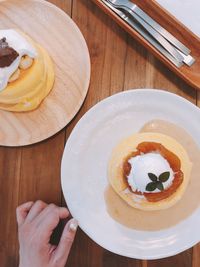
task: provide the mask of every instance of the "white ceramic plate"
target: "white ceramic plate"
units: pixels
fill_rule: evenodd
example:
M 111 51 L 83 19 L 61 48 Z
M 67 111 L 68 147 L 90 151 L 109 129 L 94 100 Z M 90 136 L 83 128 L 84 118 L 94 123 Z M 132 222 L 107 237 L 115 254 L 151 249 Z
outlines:
M 81 229 L 91 238 L 97 243 L 108 250 L 121 255 L 141 259 L 156 259 L 174 255 L 195 245 L 200 239 L 200 233 L 199 229 L 200 221 L 200 209 L 196 210 L 191 216 L 174 227 L 159 231 L 138 231 L 127 228 L 113 220 L 107 212 L 104 197 L 104 191 L 108 184 L 107 173 L 107 168 L 108 160 L 115 145 L 123 138 L 135 132 L 138 132 L 142 125 L 153 119 L 160 119 L 169 121 L 186 129 L 191 135 L 200 147 L 200 110 L 188 101 L 174 94 L 158 90 L 140 89 L 142 90 L 133 90 L 117 94 L 104 100 L 99 103 L 86 113 L 76 126 L 67 142 L 62 162 L 62 186 L 65 198 L 72 214 L 79 222 Z

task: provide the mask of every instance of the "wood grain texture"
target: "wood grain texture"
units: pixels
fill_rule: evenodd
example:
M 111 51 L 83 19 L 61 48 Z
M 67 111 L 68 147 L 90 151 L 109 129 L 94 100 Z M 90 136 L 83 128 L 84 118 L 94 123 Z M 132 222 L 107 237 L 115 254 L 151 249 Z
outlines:
M 0 266 L 5 267 L 18 267 L 18 246 L 17 229 L 15 215 L 15 210 L 18 205 L 31 199 L 35 200 L 40 199 L 47 201 L 49 203 L 54 203 L 61 205 L 60 169 L 61 156 L 64 149 L 65 137 L 65 130 L 64 130 L 52 138 L 42 143 L 23 148 L 10 148 L 0 147 L 0 208 L 1 215 L 0 218 Z M 68 2 L 68 0 L 65 1 L 61 0 L 60 2 L 63 6 L 63 2 Z M 71 8 L 69 8 L 67 13 L 71 14 Z M 42 164 L 39 163 L 40 160 Z
M 12 0 L 1 3 L 0 8 L 1 28 L 18 28 L 28 34 L 37 42 L 47 49 L 54 62 L 55 72 L 56 77 L 54 87 L 48 96 L 36 110 L 30 112 L 20 113 L 6 112 L 0 110 L 0 144 L 10 146 L 19 146 L 32 144 L 43 140 L 51 136 L 59 131 L 66 126 L 68 122 L 72 119 L 79 109 L 83 102 L 87 92 L 90 78 L 90 61 L 87 47 L 83 38 L 76 26 L 66 14 L 47 2 L 41 1 Z M 51 27 L 48 25 L 51 21 Z
M 196 245 L 193 249 L 193 258 L 192 261 L 193 259 L 192 263 L 192 267 L 199 267 L 200 265 L 200 244 Z
M 35 201 L 40 199 L 49 203 L 54 203 L 59 205 L 61 201 L 60 169 L 61 161 L 64 145 L 64 141 L 65 135 L 64 131 L 49 139 L 51 140 L 40 143 L 40 144 L 22 148 L 21 163 L 21 169 L 19 195 L 18 199 L 20 204 L 26 201 Z
M 0 266 L 4 267 L 17 267 L 17 256 L 18 252 L 15 217 L 15 208 L 18 204 L 31 199 L 40 199 L 59 204 L 61 198 L 60 177 L 60 162 L 64 144 L 76 123 L 84 114 L 89 109 L 96 103 L 102 99 L 115 93 L 132 88 L 148 87 L 171 91 L 188 99 L 193 103 L 197 103 L 196 91 L 189 86 L 174 74 L 170 71 L 136 41 L 118 26 L 95 5 L 89 0 L 73 0 L 73 20 L 77 23 L 88 43 L 91 58 L 92 68 L 91 82 L 87 98 L 80 111 L 72 121 L 66 128 L 66 133 L 63 131 L 52 138 L 41 143 L 24 148 L 6 148 L 0 147 L 0 211 L 4 216 L 0 216 Z M 91 240 L 79 229 L 68 262 L 67 267 L 164 267 L 199 267 L 200 247 L 196 245 L 192 254 L 192 249 L 173 257 L 166 259 L 154 261 L 140 261 L 118 256 L 103 249 Z M 68 5 L 68 11 L 70 15 L 71 9 L 68 4 L 70 0 L 51 0 L 55 3 L 64 8 Z M 9 240 L 6 245 L 4 240 Z M 199 97 L 199 107 L 200 105 L 200 95 Z M 62 204 L 65 204 L 62 198 Z
M 55 5 L 64 11 L 70 16 L 72 15 L 72 1 L 74 0 L 63 0 L 65 1 L 57 0 L 49 0 L 47 1 Z
M 177 67 L 163 56 L 156 48 L 147 41 L 136 31 L 123 20 L 108 7 L 100 0 L 92 0 L 108 14 L 124 29 L 130 34 L 138 41 L 144 46 L 170 69 L 172 70 L 189 84 L 200 90 L 200 74 L 199 76 L 200 60 L 199 54 L 200 39 L 196 36 L 177 20 L 164 9 L 154 0 L 146 0 L 142 1 L 138 0 L 135 0 L 134 3 L 141 7 L 141 8 L 155 19 L 159 23 L 187 46 L 191 49 L 193 55 L 196 60 L 195 64 L 190 67 L 184 65 L 180 68 Z
M 148 263 L 148 267 L 169 267 L 167 266 L 176 267 L 192 267 L 192 249 L 190 249 L 178 255 L 164 259 L 157 261 L 159 260 L 149 261 Z
M 17 259 L 16 261 L 17 256 L 16 252 L 17 238 L 17 232 L 15 214 L 15 210 L 18 203 L 20 180 L 21 151 L 21 149 L 12 148 L 6 148 L 0 147 L 0 193 L 1 191 L 0 198 L 0 214 L 1 212 L 0 221 L 0 265 L 7 267 L 13 266 L 17 266 Z

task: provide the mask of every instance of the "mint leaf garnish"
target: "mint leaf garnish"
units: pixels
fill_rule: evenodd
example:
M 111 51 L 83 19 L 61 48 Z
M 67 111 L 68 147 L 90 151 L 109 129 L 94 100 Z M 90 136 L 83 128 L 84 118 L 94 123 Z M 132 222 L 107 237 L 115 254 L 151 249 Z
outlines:
M 168 172 L 164 172 L 161 174 L 160 175 L 158 179 L 159 181 L 163 183 L 167 181 L 168 180 L 170 176 L 170 172 L 166 171 Z
M 150 191 L 150 192 L 154 191 L 157 187 L 157 184 L 155 182 L 152 182 L 148 183 L 146 187 L 146 191 Z
M 159 179 L 158 178 L 155 174 L 152 173 L 148 173 L 148 175 L 151 181 L 155 182 Z
M 164 187 L 162 183 L 163 182 L 158 181 L 156 184 L 158 190 L 159 189 L 161 191 L 165 190 L 164 189 Z

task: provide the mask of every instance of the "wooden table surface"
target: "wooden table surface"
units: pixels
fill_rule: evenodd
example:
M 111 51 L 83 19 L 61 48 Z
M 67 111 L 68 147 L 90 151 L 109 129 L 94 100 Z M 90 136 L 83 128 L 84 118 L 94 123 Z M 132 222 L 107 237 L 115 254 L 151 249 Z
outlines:
M 61 159 L 65 143 L 68 137 L 78 120 L 83 116 L 85 112 L 102 99 L 118 92 L 132 88 L 158 88 L 179 94 L 195 104 L 200 105 L 200 95 L 196 91 L 181 80 L 157 60 L 120 28 L 107 16 L 89 0 L 51 0 L 51 2 L 57 5 L 70 15 L 77 24 L 82 32 L 87 42 L 90 52 L 92 68 L 90 88 L 85 102 L 81 109 L 73 121 L 62 131 L 50 139 L 38 144 L 27 147 L 17 148 L 12 148 L 0 147 L 0 267 L 18 267 L 18 246 L 15 210 L 18 205 L 29 200 L 36 200 L 40 199 L 49 203 L 53 202 L 59 205 L 65 205 L 61 190 L 60 177 L 60 169 Z M 67 265 L 71 267 L 200 267 L 200 244 L 176 256 L 165 259 L 152 261 L 140 261 L 119 256 L 106 251 L 91 240 L 79 229 Z

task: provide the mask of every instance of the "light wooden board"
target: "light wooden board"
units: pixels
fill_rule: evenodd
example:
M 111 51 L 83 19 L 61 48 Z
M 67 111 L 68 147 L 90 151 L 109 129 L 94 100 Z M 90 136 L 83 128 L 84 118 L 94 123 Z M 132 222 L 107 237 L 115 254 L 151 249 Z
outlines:
M 56 75 L 56 79 L 54 87 L 51 93 L 44 101 L 37 110 L 24 113 L 16 113 L 0 111 L 0 145 L 11 146 L 19 146 L 32 144 L 43 140 L 53 135 L 66 126 L 75 115 L 81 106 L 87 93 L 90 77 L 90 62 L 88 50 L 84 39 L 79 30 L 70 17 L 55 6 L 47 2 L 40 0 L 11 0 L 2 2 L 0 6 L 0 19 L 1 23 L 0 28 L 19 28 L 29 35 L 37 42 L 43 45 L 48 51 L 54 62 Z

